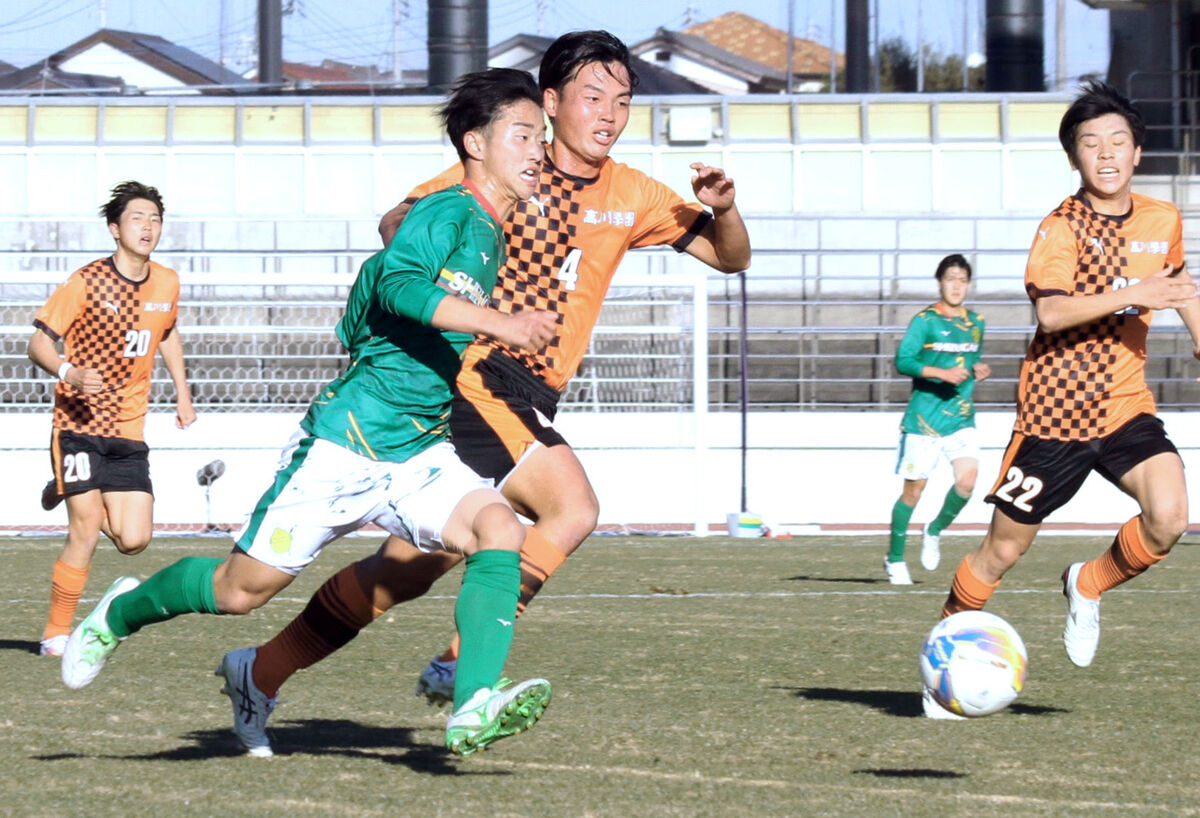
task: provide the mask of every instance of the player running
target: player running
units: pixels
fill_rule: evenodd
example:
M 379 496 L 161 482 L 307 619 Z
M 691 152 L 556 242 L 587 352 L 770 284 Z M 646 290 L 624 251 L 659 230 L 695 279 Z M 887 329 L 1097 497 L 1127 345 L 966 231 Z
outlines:
M 119 578 L 69 639 L 63 659 L 63 681 L 74 689 L 91 683 L 120 642 L 146 625 L 187 613 L 246 614 L 282 591 L 326 544 L 372 521 L 423 550 L 442 549 L 466 556 L 466 570 L 455 613 L 464 644 L 453 713 L 447 725 L 446 745 L 463 756 L 534 725 L 551 697 L 550 683 L 537 678 L 512 687 L 499 677 L 509 650 L 519 582 L 518 553 L 525 532 L 504 497 L 457 458 L 447 427 L 452 388 L 463 350 L 475 334 L 486 334 L 519 349 L 538 350 L 553 336 L 554 315 L 540 310 L 506 314 L 487 307 L 505 249 L 502 225 L 514 203 L 533 194 L 543 153 L 544 121 L 538 89 L 527 73 L 496 68 L 464 77 L 440 113 L 466 170 L 465 180 L 416 204 L 388 248 L 363 262 L 336 333 L 351 355 L 349 370 L 321 390 L 281 459 L 274 482 L 257 503 L 227 559 L 192 557 L 180 560 L 141 583 L 130 577 Z M 256 687 L 250 673 L 254 649 L 228 653 L 218 669 L 233 704 L 236 733 L 252 755 L 271 756 L 269 743 L 256 741 L 275 702 Z M 346 616 L 372 610 L 362 594 L 340 593 Z M 339 590 L 355 582 L 351 571 L 341 573 L 327 586 Z
M 580 462 L 553 423 L 559 399 L 584 354 L 605 295 L 621 259 L 629 248 L 665 245 L 687 253 L 726 273 L 746 269 L 750 260 L 749 236 L 736 206 L 734 183 L 720 169 L 694 163 L 693 189 L 703 206 L 686 202 L 661 183 L 607 156 L 627 123 L 636 78 L 626 45 L 606 31 L 579 31 L 561 36 L 546 51 L 538 74 L 545 109 L 554 126 L 535 196 L 518 203 L 505 226 L 509 254 L 493 294 L 500 311 L 517 315 L 532 308 L 550 310 L 558 317 L 554 337 L 544 350 L 532 354 L 500 340 L 478 340 L 467 349 L 450 420 L 454 442 L 465 462 L 496 484 L 516 510 L 533 520 L 521 550 L 520 614 L 549 577 L 592 531 L 597 521 L 598 502 Z M 259 650 L 253 669 L 255 684 L 270 694 L 292 675 L 337 650 L 391 605 L 420 596 L 461 558 L 449 553 L 424 554 L 393 537 L 376 554 L 348 567 L 358 584 L 334 578 L 315 594 L 302 614 Z M 462 671 L 458 636 L 445 653 L 435 658 L 420 676 L 418 691 L 434 701 L 445 701 Z M 457 166 L 418 188 L 380 222 L 385 242 L 413 203 L 462 177 Z M 370 598 L 374 610 L 356 618 L 345 617 L 340 594 Z
M 1101 594 L 1133 578 L 1166 556 L 1187 527 L 1188 506 L 1182 461 L 1155 414 L 1155 403 L 1144 378 L 1147 334 L 1153 310 L 1176 309 L 1193 340 L 1195 357 L 1200 359 L 1200 305 L 1195 284 L 1184 268 L 1181 216 L 1175 205 L 1130 192 L 1134 170 L 1139 163 L 1146 130 L 1138 111 L 1110 85 L 1090 81 L 1064 114 L 1058 135 L 1073 167 L 1080 173 L 1084 187 L 1041 221 L 1029 255 L 1025 285 L 1036 311 L 1038 327 L 1021 369 L 1016 424 L 995 485 L 986 499 L 995 505 L 991 526 L 979 549 L 963 558 L 941 615 L 983 607 L 1005 574 L 1031 545 L 1042 521 L 1074 496 L 1090 472 L 1096 471 L 1138 502 L 1140 513 L 1125 523 L 1106 552 L 1091 561 L 1072 564 L 1063 573 L 1063 588 L 1069 608 L 1062 637 L 1070 660 L 1080 668 L 1091 664 L 1100 638 L 1099 606 Z M 955 717 L 925 696 L 925 714 L 932 717 Z
M 954 520 L 972 494 L 978 470 L 979 446 L 974 425 L 974 385 L 990 376 L 990 366 L 979 361 L 985 325 L 983 316 L 963 306 L 972 276 L 971 266 L 961 254 L 951 254 L 940 261 L 935 273 L 940 295 L 938 302 L 920 312 L 911 320 L 896 355 L 897 370 L 913 379 L 913 392 L 901 424 L 896 473 L 904 478 L 902 493 L 892 508 L 890 546 L 884 561 L 885 572 L 892 585 L 909 585 L 913 583 L 904 557 L 908 525 L 930 475 L 943 454 L 953 467 L 954 483 L 945 496 L 940 512 L 924 529 L 920 563 L 928 571 L 935 570 L 940 560 L 940 533 Z
M 160 351 L 176 392 L 176 425 L 186 429 L 196 418 L 186 374 L 182 342 L 176 328 L 180 284 L 176 272 L 149 260 L 162 234 L 163 202 L 157 189 L 132 180 L 116 185 L 100 211 L 117 246 L 112 256 L 88 263 L 57 288 L 36 316 L 27 356 L 42 369 L 57 376 L 50 451 L 54 477 L 44 488 L 41 505 L 49 511 L 65 498 L 69 527 L 64 547 L 53 567 L 50 610 L 40 645 L 41 656 L 61 657 L 101 532 L 125 555 L 138 554 L 148 546 L 152 533 L 153 492 L 143 431 L 156 349 Z M 62 341 L 62 356 L 55 348 Z

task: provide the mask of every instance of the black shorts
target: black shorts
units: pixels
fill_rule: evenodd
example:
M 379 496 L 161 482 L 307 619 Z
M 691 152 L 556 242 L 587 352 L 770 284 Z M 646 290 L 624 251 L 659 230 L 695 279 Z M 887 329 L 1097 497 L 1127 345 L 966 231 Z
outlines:
M 1114 484 L 1133 467 L 1156 455 L 1168 452 L 1177 453 L 1177 449 L 1167 437 L 1162 421 L 1154 415 L 1140 414 L 1108 436 L 1090 441 L 1054 441 L 1025 436 L 1014 432 L 1004 455 L 999 478 L 985 499 L 1018 523 L 1040 524 L 1047 516 L 1070 500 L 1076 494 L 1090 472 L 1094 470 Z
M 468 357 L 457 381 L 450 418 L 451 439 L 460 458 L 477 473 L 500 484 L 514 469 L 521 458 L 537 444 L 545 446 L 566 445 L 566 439 L 552 427 L 560 395 L 518 361 L 496 349 L 481 358 Z
M 153 494 L 148 465 L 148 447 L 144 442 L 112 437 L 104 437 L 80 434 L 65 430 L 53 429 L 50 450 L 55 480 L 60 495 L 69 496 L 92 490 L 108 491 L 139 491 Z

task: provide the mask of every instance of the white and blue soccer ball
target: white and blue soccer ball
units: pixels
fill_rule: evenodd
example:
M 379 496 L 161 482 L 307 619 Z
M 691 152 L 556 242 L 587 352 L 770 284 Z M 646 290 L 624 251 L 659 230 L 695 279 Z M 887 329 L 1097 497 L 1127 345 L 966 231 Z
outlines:
M 1028 661 L 1025 645 L 1016 630 L 1001 617 L 982 611 L 964 611 L 941 620 L 929 633 L 921 649 L 920 664 L 922 680 L 926 689 L 941 706 L 956 714 L 968 717 L 981 717 L 1000 711 L 1012 703 L 1022 691 L 1026 677 Z

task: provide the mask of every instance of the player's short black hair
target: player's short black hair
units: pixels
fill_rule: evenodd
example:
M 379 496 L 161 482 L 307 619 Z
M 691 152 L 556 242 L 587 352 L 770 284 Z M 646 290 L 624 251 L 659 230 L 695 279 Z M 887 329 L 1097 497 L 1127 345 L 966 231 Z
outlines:
M 935 275 L 935 279 L 941 281 L 948 269 L 955 267 L 963 269 L 966 273 L 969 281 L 972 276 L 972 267 L 963 255 L 955 253 L 947 256 L 940 261 L 936 269 Z
M 446 131 L 461 160 L 465 163 L 468 157 L 462 142 L 466 133 L 473 130 L 483 130 L 490 126 L 510 104 L 527 99 L 541 108 L 542 96 L 531 75 L 525 71 L 509 68 L 492 68 L 462 76 L 455 84 L 447 101 L 439 110 Z
M 558 91 L 575 76 L 584 65 L 596 62 L 607 65 L 615 62 L 623 66 L 628 73 L 631 93 L 637 87 L 639 79 L 633 68 L 631 56 L 627 46 L 619 39 L 607 31 L 601 30 L 572 31 L 559 37 L 545 51 L 540 66 L 538 83 L 543 92 L 552 88 Z
M 1098 80 L 1089 80 L 1081 85 L 1082 94 L 1076 97 L 1062 117 L 1059 130 L 1060 143 L 1070 158 L 1075 159 L 1075 142 L 1079 126 L 1085 122 L 1107 114 L 1118 114 L 1127 121 L 1136 148 L 1145 144 L 1146 128 L 1140 113 L 1127 98 L 1111 85 Z
M 107 224 L 118 224 L 121 216 L 130 202 L 135 199 L 143 199 L 151 201 L 157 206 L 160 219 L 164 216 L 164 209 L 161 195 L 156 188 L 136 181 L 130 180 L 118 184 L 111 189 L 111 199 L 99 208 L 99 214 L 105 218 Z

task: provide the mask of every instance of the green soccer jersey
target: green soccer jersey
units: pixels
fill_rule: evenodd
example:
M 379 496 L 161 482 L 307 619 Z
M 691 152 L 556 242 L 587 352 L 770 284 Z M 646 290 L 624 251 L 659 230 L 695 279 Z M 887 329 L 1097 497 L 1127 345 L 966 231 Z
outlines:
M 985 323 L 983 316 L 967 309 L 962 316 L 946 317 L 933 305 L 916 314 L 910 323 L 896 355 L 896 366 L 900 372 L 913 378 L 913 390 L 901 427 L 904 432 L 933 436 L 944 436 L 974 425 L 973 393 L 975 382 L 973 375 L 957 386 L 937 379 L 922 378 L 923 367 L 951 368 L 961 366 L 972 372 L 981 355 Z
M 348 370 L 321 390 L 301 424 L 306 431 L 372 459 L 402 462 L 447 437 L 452 388 L 460 369 L 462 352 L 474 336 L 436 329 L 428 324 L 443 296 L 463 297 L 480 306 L 489 306 L 499 266 L 504 262 L 506 249 L 502 228 L 493 210 L 463 184 L 421 198 L 410 210 L 388 247 L 364 262 L 349 295 L 344 315 L 335 331 L 351 357 Z

